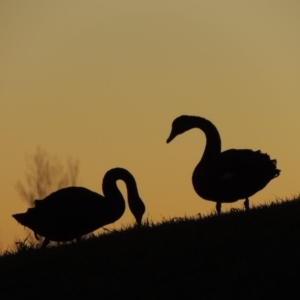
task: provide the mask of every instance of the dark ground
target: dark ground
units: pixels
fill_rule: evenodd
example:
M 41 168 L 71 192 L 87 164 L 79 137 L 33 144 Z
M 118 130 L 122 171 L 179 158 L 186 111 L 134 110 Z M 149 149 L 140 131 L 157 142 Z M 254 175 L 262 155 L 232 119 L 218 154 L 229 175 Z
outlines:
M 41 250 L 20 242 L 17 253 L 7 253 L 0 257 L 1 299 L 115 299 L 119 298 L 130 299 L 168 299 L 172 298 L 196 299 L 220 299 L 224 298 L 261 299 L 273 296 L 289 298 L 298 297 L 300 286 L 300 200 L 295 199 L 285 202 L 279 202 L 254 208 L 247 212 L 237 210 L 218 216 L 213 214 L 207 217 L 190 219 L 180 218 L 164 221 L 160 224 L 147 224 L 139 229 L 133 227 L 95 237 L 75 243 Z

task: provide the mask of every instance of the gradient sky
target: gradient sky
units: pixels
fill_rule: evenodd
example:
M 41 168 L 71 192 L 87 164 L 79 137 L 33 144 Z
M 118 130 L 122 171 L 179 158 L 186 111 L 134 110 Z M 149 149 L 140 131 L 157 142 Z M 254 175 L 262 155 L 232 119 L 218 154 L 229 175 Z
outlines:
M 300 1 L 231 1 L 195 0 L 143 1 L 138 0 L 114 1 L 22 1 L 0 0 L 0 123 L 1 150 L 0 163 L 0 250 L 11 249 L 14 240 L 25 237 L 25 229 L 10 216 L 14 213 L 27 211 L 28 204 L 22 201 L 15 187 L 17 180 L 25 181 L 25 153 L 34 153 L 38 145 L 64 160 L 69 156 L 80 160 L 79 184 L 102 194 L 102 179 L 106 171 L 116 166 L 126 168 L 135 176 L 141 196 L 147 206 L 146 217 L 154 221 L 170 218 L 211 213 L 216 203 L 203 200 L 194 192 L 191 180 L 192 172 L 200 159 L 205 146 L 204 134 L 196 129 L 179 136 L 171 144 L 166 144 L 173 119 L 182 114 L 197 115 L 211 120 L 218 127 L 222 140 L 222 149 L 237 148 L 259 149 L 277 159 L 281 175 L 270 182 L 266 188 L 250 198 L 251 206 L 299 194 L 300 133 Z M 132 216 L 127 210 L 121 220 L 107 228 L 114 228 L 134 222 Z M 233 207 L 243 208 L 243 201 L 223 206 L 224 210 Z M 119 183 L 120 188 L 124 191 L 124 183 Z

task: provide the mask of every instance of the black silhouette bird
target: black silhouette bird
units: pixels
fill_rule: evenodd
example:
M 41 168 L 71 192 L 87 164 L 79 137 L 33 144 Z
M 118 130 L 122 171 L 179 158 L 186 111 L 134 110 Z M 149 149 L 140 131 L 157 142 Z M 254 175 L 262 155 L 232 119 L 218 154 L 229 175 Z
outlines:
M 249 149 L 231 149 L 221 152 L 221 139 L 217 129 L 210 121 L 198 116 L 188 116 L 184 115 L 175 119 L 172 124 L 172 130 L 168 139 L 167 143 L 171 142 L 176 136 L 185 132 L 193 128 L 199 128 L 206 134 L 206 146 L 202 158 L 194 170 L 192 177 L 193 186 L 197 194 L 204 199 L 216 202 L 216 210 L 219 215 L 221 211 L 221 203 L 225 202 L 230 203 L 241 199 L 245 199 L 244 205 L 247 211 L 249 208 L 249 197 L 265 187 L 270 181 L 280 175 L 280 170 L 276 169 L 277 160 L 271 160 L 268 154 L 264 154 L 259 151 L 253 151 Z
M 116 184 L 117 180 L 123 180 L 127 186 L 128 204 L 130 209 L 136 220 L 139 227 L 141 225 L 142 217 L 145 211 L 145 206 L 139 195 L 135 180 L 131 173 L 125 169 L 121 168 L 115 168 L 108 171 L 104 176 L 102 186 L 104 196 L 98 194 L 82 187 L 70 187 L 61 189 L 51 194 L 42 200 L 34 200 L 35 207 L 28 209 L 26 213 L 14 214 L 13 216 L 18 222 L 34 231 L 36 238 L 38 239 L 37 235 L 45 237 L 42 247 L 46 247 L 50 241 L 69 241 L 91 232 L 103 226 L 117 221 L 123 214 L 125 210 L 125 202 L 123 197 Z

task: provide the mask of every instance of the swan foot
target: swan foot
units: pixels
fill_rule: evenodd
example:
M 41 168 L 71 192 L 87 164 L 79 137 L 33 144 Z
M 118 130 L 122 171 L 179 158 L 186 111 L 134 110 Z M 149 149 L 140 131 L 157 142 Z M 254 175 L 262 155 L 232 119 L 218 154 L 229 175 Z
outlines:
M 249 200 L 250 199 L 246 198 L 244 204 L 246 211 L 249 211 Z
M 217 214 L 220 215 L 221 211 L 221 202 L 217 202 L 216 206 Z

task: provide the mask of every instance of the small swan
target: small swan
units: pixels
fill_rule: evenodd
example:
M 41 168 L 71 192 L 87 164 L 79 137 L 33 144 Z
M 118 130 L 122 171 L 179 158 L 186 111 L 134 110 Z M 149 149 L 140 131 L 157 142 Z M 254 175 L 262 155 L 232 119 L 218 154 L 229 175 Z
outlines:
M 139 195 L 135 180 L 131 173 L 125 169 L 121 168 L 115 168 L 108 171 L 104 176 L 102 186 L 104 196 L 98 194 L 83 187 L 69 187 L 61 189 L 51 194 L 42 200 L 34 200 L 35 207 L 28 209 L 26 213 L 13 214 L 13 216 L 18 222 L 34 231 L 36 239 L 38 235 L 45 237 L 42 247 L 46 247 L 49 244 L 50 240 L 59 242 L 64 241 L 69 241 L 91 232 L 103 226 L 117 221 L 123 214 L 125 210 L 125 202 L 123 197 L 116 184 L 117 180 L 122 180 L 126 183 L 128 198 L 128 205 L 139 227 L 141 225 L 142 217 L 145 211 L 145 206 Z
M 169 137 L 167 143 L 171 142 L 176 136 L 185 132 L 193 128 L 199 128 L 205 133 L 206 139 L 206 146 L 202 158 L 194 170 L 192 177 L 193 186 L 197 194 L 204 199 L 216 202 L 216 210 L 219 215 L 221 211 L 221 203 L 225 202 L 230 203 L 241 199 L 245 199 L 244 205 L 247 211 L 249 208 L 249 197 L 265 187 L 270 181 L 280 175 L 280 171 L 276 167 L 277 162 L 275 159 L 271 160 L 268 154 L 264 154 L 259 151 L 253 151 L 249 149 L 231 149 L 221 152 L 221 139 L 217 128 L 208 120 L 203 117 L 182 115 L 174 120 L 172 124 L 172 129 Z

